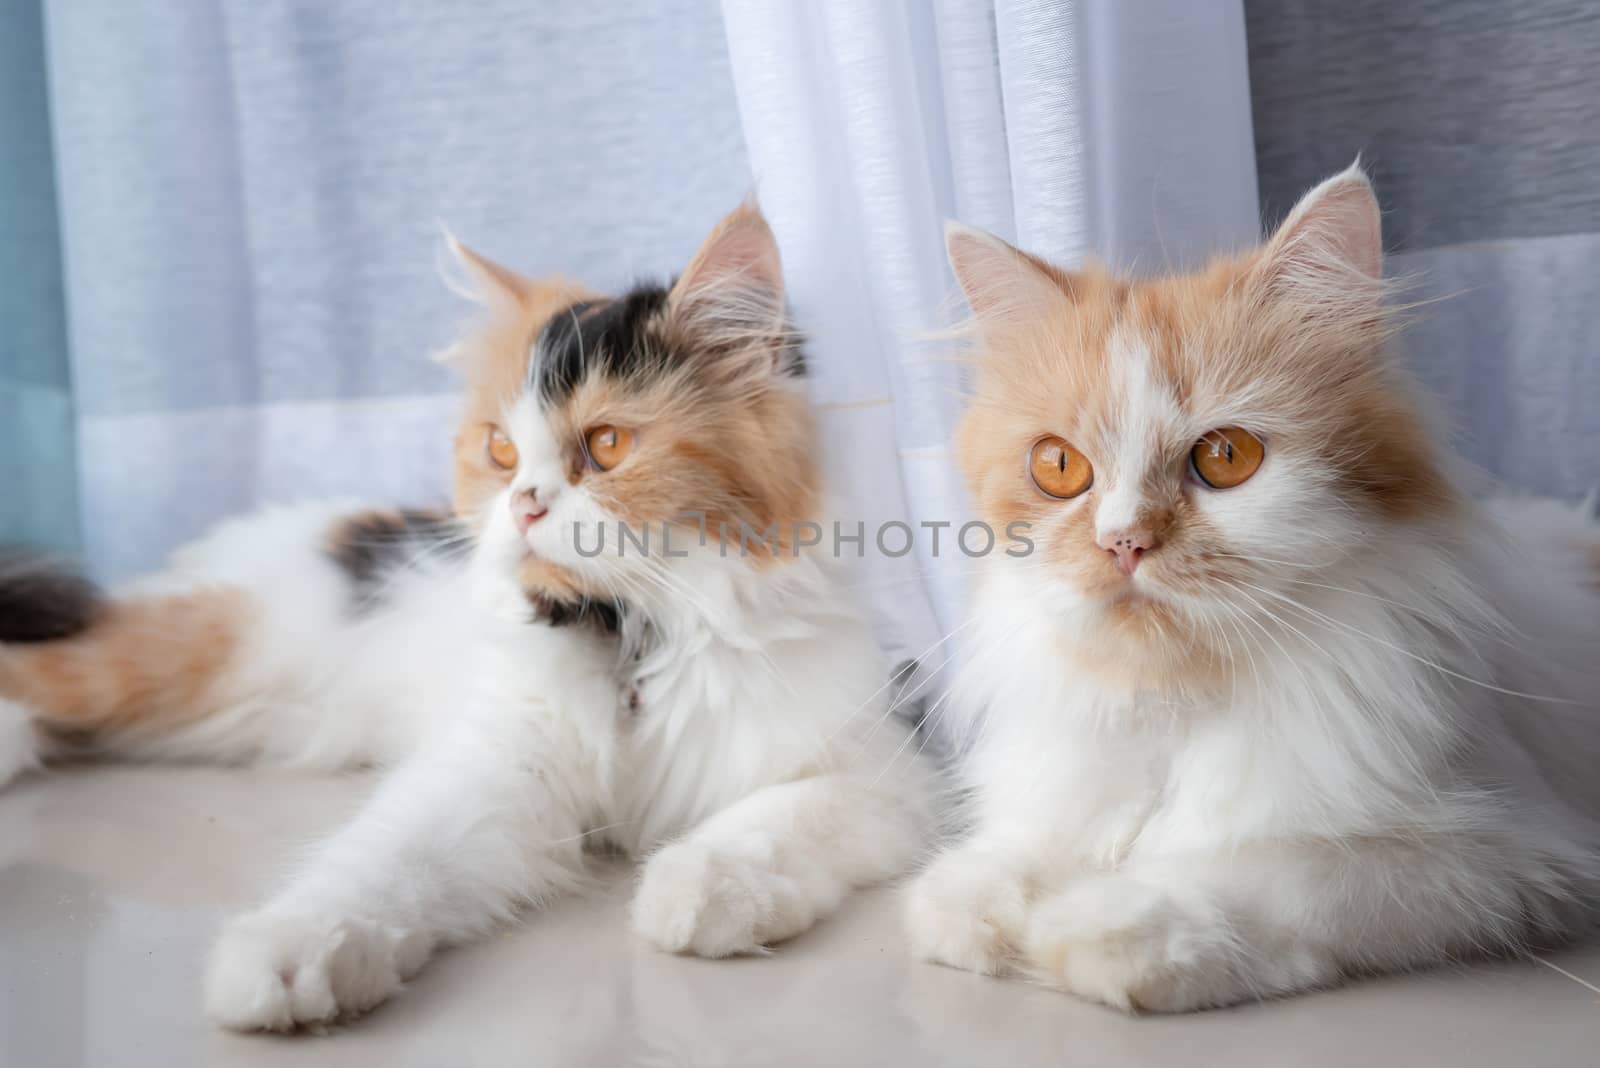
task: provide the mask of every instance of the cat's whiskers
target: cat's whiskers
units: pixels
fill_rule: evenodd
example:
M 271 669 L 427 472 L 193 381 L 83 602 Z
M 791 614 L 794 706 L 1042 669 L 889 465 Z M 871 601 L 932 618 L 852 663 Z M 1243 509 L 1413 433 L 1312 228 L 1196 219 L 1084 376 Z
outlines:
M 895 672 L 842 720 L 824 739 L 824 745 L 831 743 L 840 732 L 852 725 L 858 716 L 876 701 L 878 697 L 901 681 L 901 673 Z M 954 654 L 927 675 L 911 694 L 901 690 L 889 701 L 885 710 L 875 721 L 863 741 L 863 746 L 890 716 L 907 702 L 930 681 L 937 676 L 937 672 L 954 659 Z M 968 619 L 947 633 L 910 660 L 920 671 L 922 659 L 976 622 L 976 617 Z
M 1257 628 L 1263 636 L 1276 647 L 1287 665 L 1294 670 L 1307 696 L 1314 695 L 1317 689 L 1296 656 L 1290 652 L 1277 635 L 1260 620 L 1246 611 L 1240 617 Z M 1226 583 L 1234 592 L 1244 599 L 1256 610 L 1281 627 L 1297 634 L 1314 649 L 1325 654 L 1326 650 L 1315 642 L 1306 637 L 1304 633 L 1290 626 L 1253 596 L 1235 583 Z M 1312 700 L 1311 707 L 1318 708 L 1318 703 Z M 1264 645 L 1262 651 L 1265 656 Z
M 1381 646 L 1448 676 L 1487 690 L 1523 699 L 1560 704 L 1575 704 L 1569 699 L 1514 690 L 1483 681 L 1438 663 L 1392 642 L 1349 625 L 1308 607 L 1283 594 L 1246 583 L 1248 587 L 1276 599 L 1324 628 Z
M 1255 598 L 1240 591 L 1242 595 L 1249 597 L 1258 609 L 1271 620 L 1298 635 L 1326 659 L 1333 659 L 1333 654 L 1324 646 L 1316 641 Z M 1426 771 L 1418 762 L 1418 758 L 1407 745 L 1397 743 L 1391 747 L 1392 752 L 1405 762 L 1413 779 L 1432 792 Z M 1396 736 L 1401 733 L 1401 728 L 1390 723 L 1381 715 L 1371 720 L 1375 728 Z M 1322 703 L 1313 701 L 1311 707 L 1322 715 Z M 1289 601 L 1288 607 L 1294 608 L 1299 606 Z M 1261 592 L 1271 595 L 1271 591 L 1261 590 Z
M 1323 722 L 1323 732 L 1331 732 L 1328 724 L 1329 712 L 1325 702 L 1316 699 L 1318 692 L 1298 658 L 1288 653 L 1283 645 L 1265 624 L 1248 613 L 1244 613 L 1242 617 L 1273 642 L 1284 656 L 1288 666 L 1295 670 L 1309 700 L 1301 702 L 1302 708 Z M 1236 588 L 1235 592 L 1245 599 L 1259 612 L 1276 625 L 1294 633 L 1325 657 L 1330 656 L 1325 647 L 1310 638 L 1243 589 Z M 1409 756 L 1403 756 L 1406 763 L 1411 766 L 1413 778 L 1425 778 Z M 1392 733 L 1393 728 L 1380 720 L 1372 725 L 1379 730 Z M 1392 746 L 1396 752 L 1403 752 L 1403 746 Z
M 955 692 L 955 688 L 947 688 L 928 710 L 919 726 L 919 730 L 925 737 L 913 756 L 913 762 L 921 754 L 927 742 L 935 733 L 951 706 Z M 917 732 L 907 732 L 906 736 L 892 754 L 873 780 L 873 787 L 893 768 Z M 1013 624 L 999 640 L 997 644 L 1004 645 L 1026 625 L 1027 620 L 1019 620 Z M 874 727 L 874 731 L 897 706 L 892 702 L 890 708 Z M 940 664 L 940 669 L 961 654 L 959 650 Z M 937 677 L 938 668 L 928 674 L 926 681 Z M 975 617 L 963 624 L 963 628 L 976 621 Z M 948 640 L 955 632 L 940 641 Z
M 876 787 L 881 779 L 892 770 L 910 742 L 920 732 L 924 739 L 911 756 L 913 762 L 920 757 L 928 741 L 941 723 L 955 691 L 947 689 L 933 704 L 916 730 L 906 732 L 905 737 L 871 781 L 871 786 Z
M 1431 614 L 1424 606 L 1406 603 L 1366 590 L 1324 582 L 1318 582 L 1289 575 L 1275 575 L 1276 580 L 1294 585 L 1327 590 L 1367 599 L 1390 606 L 1453 634 L 1469 632 L 1502 642 L 1510 648 L 1520 650 L 1525 647 L 1518 641 L 1522 636 L 1515 632 L 1504 617 L 1487 605 L 1480 605 L 1480 610 L 1471 616 Z M 1220 558 L 1235 559 L 1276 567 L 1319 570 L 1331 569 L 1332 563 L 1293 561 L 1217 552 L 1210 555 Z M 1351 555 L 1347 552 L 1340 555 L 1346 559 Z
M 922 672 L 923 678 L 916 685 L 902 690 L 895 694 L 882 714 L 869 730 L 863 740 L 863 746 L 871 741 L 883 724 L 893 715 L 905 708 L 925 689 L 936 680 L 940 678 L 940 673 L 953 662 L 961 654 L 959 650 L 952 652 L 931 669 L 923 670 L 920 657 L 912 662 L 918 666 L 913 673 Z
M 592 836 L 603 834 L 607 832 L 634 824 L 638 820 L 630 818 L 595 827 L 585 829 L 576 834 L 554 839 L 547 840 L 539 844 L 545 847 L 555 846 L 588 839 Z
M 1521 648 L 1514 642 L 1523 636 L 1514 631 L 1507 620 L 1498 613 L 1484 612 L 1479 614 L 1479 620 L 1488 626 L 1476 626 L 1474 620 L 1457 615 L 1454 619 L 1430 614 L 1420 606 L 1406 603 L 1365 590 L 1284 576 L 1279 576 L 1280 580 L 1295 585 L 1322 589 L 1367 599 L 1392 607 L 1448 631 L 1465 630 L 1493 640 L 1502 641 L 1513 648 Z
M 1207 554 L 1213 558 L 1242 560 L 1250 563 L 1311 570 L 1326 570 L 1350 556 L 1349 551 L 1343 551 L 1330 560 L 1311 562 L 1276 559 L 1253 555 L 1218 552 L 1211 552 Z
M 1225 605 L 1228 614 L 1223 620 L 1238 639 L 1249 665 L 1249 677 L 1252 684 L 1259 684 L 1259 669 L 1255 659 L 1253 644 L 1237 616 L 1240 610 L 1231 605 Z M 1232 685 L 1231 706 L 1238 707 L 1240 667 L 1230 638 L 1228 650 L 1230 661 L 1230 674 Z
M 1233 707 L 1238 705 L 1238 682 L 1239 668 L 1232 637 L 1223 626 L 1234 622 L 1226 616 L 1220 616 L 1206 621 L 1210 632 L 1216 638 L 1220 638 L 1223 644 L 1223 654 L 1228 667 L 1232 691 L 1230 703 Z M 1222 608 L 1231 607 L 1223 603 Z
M 893 767 L 913 734 L 920 733 L 924 737 L 911 757 L 913 763 L 920 759 L 929 742 L 938 734 L 939 729 L 948 715 L 956 692 L 955 687 L 947 687 L 945 691 L 926 712 L 919 724 L 916 732 L 909 733 L 874 780 L 874 785 Z M 1024 625 L 1020 621 L 1008 630 L 1002 641 L 1009 641 Z M 953 655 L 940 665 L 941 668 L 958 654 Z M 929 678 L 937 677 L 937 669 L 929 674 Z

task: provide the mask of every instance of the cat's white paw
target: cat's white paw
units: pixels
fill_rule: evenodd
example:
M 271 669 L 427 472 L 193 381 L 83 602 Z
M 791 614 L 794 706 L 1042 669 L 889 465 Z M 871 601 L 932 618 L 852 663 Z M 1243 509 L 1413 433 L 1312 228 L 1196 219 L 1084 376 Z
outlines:
M 285 912 L 268 909 L 236 919 L 225 928 L 212 951 L 205 980 L 205 1009 L 216 1022 L 230 1029 L 286 1031 L 308 1026 L 313 1027 L 368 1011 L 392 996 L 425 963 L 429 950 L 425 939 L 359 920 L 305 912 Z
M 1250 995 L 1241 982 L 1231 929 L 1219 908 L 1195 894 L 1184 894 L 1125 876 L 1109 875 L 1087 878 L 1038 903 L 1030 914 L 1023 946 L 1028 972 L 1078 995 L 1130 1012 L 1177 1012 L 1230 1004 Z
M 1005 966 L 1026 919 L 1026 894 L 1020 881 L 997 872 L 989 860 L 964 856 L 958 852 L 940 859 L 910 885 L 905 896 L 904 917 L 912 951 L 919 958 L 982 974 L 998 974 Z
M 716 958 L 757 951 L 769 943 L 790 937 L 810 926 L 816 916 L 791 880 L 747 859 L 718 852 L 703 845 L 687 842 L 666 847 L 647 860 L 631 908 L 634 931 L 662 950 Z
M 0 789 L 24 771 L 38 766 L 37 742 L 32 717 L 23 705 L 4 699 L 0 699 Z

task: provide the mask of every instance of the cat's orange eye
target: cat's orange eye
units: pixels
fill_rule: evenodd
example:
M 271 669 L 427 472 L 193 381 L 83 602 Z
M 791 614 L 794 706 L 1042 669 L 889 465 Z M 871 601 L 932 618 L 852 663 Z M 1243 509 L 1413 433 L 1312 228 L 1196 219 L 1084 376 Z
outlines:
M 1029 467 L 1034 484 L 1044 493 L 1056 499 L 1068 499 L 1078 496 L 1091 486 L 1093 479 L 1092 465 L 1084 455 L 1059 437 L 1048 436 L 1035 443 L 1030 454 Z
M 593 466 L 601 471 L 609 471 L 626 459 L 634 446 L 634 433 L 629 429 L 608 425 L 592 428 L 586 436 L 586 452 Z
M 490 426 L 487 431 L 486 454 L 493 465 L 502 470 L 512 470 L 517 466 L 519 455 L 515 445 L 511 441 L 498 427 Z
M 1264 445 L 1258 438 L 1243 429 L 1231 427 L 1212 431 L 1201 438 L 1191 450 L 1191 461 L 1196 476 L 1207 486 L 1217 489 L 1226 489 L 1242 484 L 1258 470 L 1264 458 Z

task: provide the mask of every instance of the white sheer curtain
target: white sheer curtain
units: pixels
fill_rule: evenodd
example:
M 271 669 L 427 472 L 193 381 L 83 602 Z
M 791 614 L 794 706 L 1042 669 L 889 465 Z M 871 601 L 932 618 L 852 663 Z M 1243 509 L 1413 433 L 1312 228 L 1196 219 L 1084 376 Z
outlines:
M 104 577 L 140 571 L 217 518 L 276 499 L 348 493 L 415 503 L 444 493 L 455 380 L 425 359 L 464 312 L 434 276 L 439 220 L 491 255 L 530 272 L 564 270 L 603 287 L 680 267 L 710 225 L 754 183 L 781 239 L 794 305 L 810 343 L 833 477 L 851 522 L 960 523 L 967 509 L 947 443 L 962 406 L 962 374 L 947 345 L 928 339 L 957 310 L 942 250 L 942 220 L 954 216 L 1068 263 L 1090 252 L 1151 269 L 1254 236 L 1256 215 L 1242 16 L 1238 0 L 727 0 L 720 13 L 697 0 L 551 5 L 485 0 L 468 11 L 360 0 L 332 5 L 157 1 L 134 10 L 109 0 L 48 0 L 43 4 L 49 112 L 60 220 L 67 353 L 55 353 L 65 429 L 75 433 L 84 554 Z M 915 656 L 958 624 L 966 558 L 951 549 L 954 526 L 897 560 L 870 546 L 863 572 L 891 651 Z
M 469 311 L 438 279 L 441 222 L 481 251 L 529 273 L 564 272 L 604 288 L 680 270 L 709 228 L 749 190 L 719 11 L 700 0 L 600 0 L 580 5 L 483 0 L 465 6 L 368 0 L 322 2 L 44 0 L 48 99 L 36 108 L 53 144 L 61 243 L 69 354 L 30 376 L 62 396 L 30 387 L 27 401 L 43 430 L 62 420 L 75 435 L 84 555 L 106 579 L 140 573 L 220 518 L 275 501 L 337 496 L 419 503 L 445 500 L 458 380 L 431 360 Z M 4 361 L 0 359 L 0 420 L 7 417 Z
M 737 101 L 756 188 L 781 242 L 794 312 L 809 332 L 815 395 L 822 411 L 831 473 L 846 515 L 869 526 L 864 580 L 890 653 L 936 668 L 952 654 L 935 642 L 960 627 L 963 579 L 970 566 L 953 539 L 968 511 L 948 443 L 962 404 L 963 371 L 932 333 L 950 321 L 952 285 L 942 251 L 942 221 L 957 217 L 1052 259 L 1072 264 L 1088 254 L 1150 272 L 1253 241 L 1259 228 L 1243 19 L 1240 0 L 950 0 L 862 3 L 851 0 L 723 0 Z M 935 557 L 931 528 L 919 532 L 913 554 L 887 558 L 871 542 L 873 525 L 892 520 L 928 525 L 948 521 Z

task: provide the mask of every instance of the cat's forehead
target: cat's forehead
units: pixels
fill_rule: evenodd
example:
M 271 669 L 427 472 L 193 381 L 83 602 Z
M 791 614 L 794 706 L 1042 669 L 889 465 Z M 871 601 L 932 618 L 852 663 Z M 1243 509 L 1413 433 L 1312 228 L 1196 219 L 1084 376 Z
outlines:
M 580 300 L 556 311 L 540 328 L 531 347 L 527 383 L 545 408 L 566 404 L 581 384 L 595 376 L 623 380 L 646 377 L 670 359 L 662 342 L 661 324 L 666 312 L 668 289 L 644 284 L 618 297 Z
M 1042 408 L 1052 422 L 1069 424 L 1057 427 L 1109 438 L 1132 426 L 1173 422 L 1192 396 L 1191 375 L 1187 367 L 1182 326 L 1136 298 L 1129 287 L 1077 293 L 1051 322 L 1040 324 L 1041 333 L 1019 347 L 1014 357 L 1003 359 L 1002 376 L 1012 393 L 1024 406 Z
M 1131 447 L 1136 437 L 1152 447 L 1166 436 L 1181 436 L 1188 433 L 1189 410 L 1194 397 L 1183 376 L 1177 373 L 1176 362 L 1162 337 L 1134 322 L 1122 322 L 1109 333 L 1104 344 L 1104 388 L 1100 391 L 1101 405 L 1092 415 L 1102 437 L 1122 438 L 1124 447 Z
M 1240 399 L 1272 390 L 1273 371 L 1259 356 L 1260 340 L 1252 334 L 1247 313 L 1242 315 L 1231 266 L 1193 276 L 1130 282 L 1096 270 L 1080 272 L 1063 288 L 1066 297 L 1049 326 L 1044 343 L 1030 348 L 1050 364 L 1039 368 L 1047 382 L 1056 382 L 1060 388 L 1043 391 L 1097 432 L 1112 436 L 1133 427 L 1188 434 L 1193 420 L 1203 420 Z
M 1234 313 L 1237 295 L 1235 271 L 1226 267 L 1197 275 L 1159 278 L 1127 284 L 1116 300 L 1113 313 L 1105 315 L 1102 344 L 1114 360 L 1119 353 L 1139 355 L 1138 370 L 1185 402 L 1242 348 L 1249 347 L 1248 325 Z

